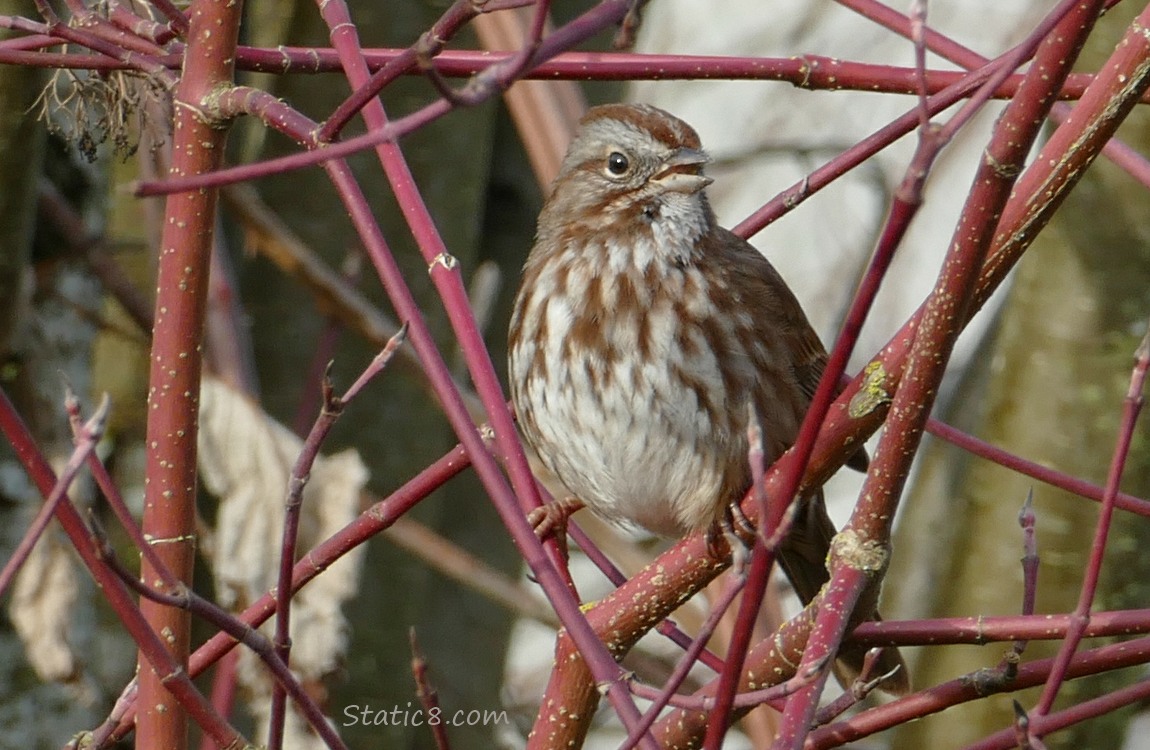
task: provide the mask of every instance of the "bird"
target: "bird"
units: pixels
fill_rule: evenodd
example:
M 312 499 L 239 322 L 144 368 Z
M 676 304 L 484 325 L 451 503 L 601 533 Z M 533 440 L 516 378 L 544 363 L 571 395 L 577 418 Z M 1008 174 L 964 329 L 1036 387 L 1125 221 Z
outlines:
M 524 265 L 508 332 L 508 380 L 512 404 L 524 440 L 572 495 L 551 508 L 561 517 L 583 506 L 612 523 L 673 538 L 730 525 L 731 513 L 752 485 L 747 432 L 752 414 L 761 431 L 763 456 L 768 466 L 793 444 L 827 362 L 827 352 L 793 292 L 768 259 L 741 237 L 719 225 L 706 195 L 708 157 L 695 130 L 680 118 L 647 104 L 608 104 L 589 108 L 571 142 L 538 219 L 535 241 Z M 799 498 L 792 528 L 778 548 L 778 561 L 803 604 L 810 603 L 829 578 L 825 560 L 836 530 L 818 488 Z M 838 654 L 845 675 L 861 671 L 864 650 Z M 905 693 L 905 669 L 897 669 L 883 689 Z M 878 668 L 902 666 L 897 651 L 886 649 Z M 847 464 L 865 470 L 868 456 L 861 448 Z

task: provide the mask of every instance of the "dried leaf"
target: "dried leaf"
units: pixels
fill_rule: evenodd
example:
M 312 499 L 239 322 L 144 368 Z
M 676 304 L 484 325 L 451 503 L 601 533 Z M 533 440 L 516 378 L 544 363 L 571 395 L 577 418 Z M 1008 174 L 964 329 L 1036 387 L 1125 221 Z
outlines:
M 281 543 L 286 492 L 291 469 L 302 447 L 302 441 L 286 428 L 271 419 L 248 398 L 213 378 L 205 378 L 201 390 L 199 465 L 205 487 L 221 499 L 212 549 L 213 571 L 221 603 L 237 610 L 276 586 Z M 294 597 L 291 612 L 291 669 L 305 682 L 318 681 L 338 667 L 346 650 L 348 627 L 340 606 L 357 591 L 363 548 L 347 553 Z M 304 492 L 297 549 L 303 553 L 353 520 L 358 513 L 360 493 L 369 473 L 354 449 L 316 460 Z M 248 652 L 241 657 L 238 675 L 252 697 L 251 709 L 257 716 L 266 709 L 272 683 Z M 307 729 L 299 722 L 302 734 L 285 746 L 304 748 L 311 746 Z M 274 620 L 263 627 L 270 635 Z M 289 720 L 288 729 L 298 722 Z
M 43 536 L 35 546 L 14 581 L 8 612 L 15 629 L 25 646 L 26 657 L 40 678 L 46 681 L 70 681 L 78 676 L 78 666 L 68 636 L 79 589 L 72 555 L 56 534 L 48 533 Z

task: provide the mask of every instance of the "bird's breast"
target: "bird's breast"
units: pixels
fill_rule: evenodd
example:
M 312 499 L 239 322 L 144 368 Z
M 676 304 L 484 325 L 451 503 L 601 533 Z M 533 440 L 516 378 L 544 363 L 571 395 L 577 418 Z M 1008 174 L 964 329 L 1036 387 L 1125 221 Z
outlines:
M 753 379 L 747 356 L 740 355 L 738 338 L 708 309 L 706 280 L 689 270 L 656 271 L 653 264 L 610 271 L 614 260 L 607 252 L 604 268 L 574 267 L 542 274 L 536 287 L 550 290 L 522 304 L 510 358 L 513 397 L 526 435 L 549 468 L 587 505 L 611 520 L 634 523 L 660 534 L 677 535 L 711 521 L 733 464 L 745 456 L 746 403 Z

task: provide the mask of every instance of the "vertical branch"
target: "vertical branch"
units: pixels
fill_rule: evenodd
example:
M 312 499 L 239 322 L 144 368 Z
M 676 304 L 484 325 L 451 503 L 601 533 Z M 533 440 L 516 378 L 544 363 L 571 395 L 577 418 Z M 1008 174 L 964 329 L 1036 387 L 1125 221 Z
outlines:
M 369 380 L 384 369 L 403 342 L 407 329 L 405 324 L 341 397 L 334 394 L 330 378 L 326 372 L 322 381 L 323 405 L 310 430 L 292 469 L 288 484 L 281 543 L 279 569 L 275 592 L 277 616 L 274 639 L 276 654 L 285 665 L 289 664 L 291 647 L 290 606 L 294 590 L 292 586 L 292 574 L 295 562 L 304 491 L 323 442 L 350 401 L 359 393 Z M 283 745 L 287 691 L 282 683 L 277 682 L 273 687 L 267 746 L 269 750 L 279 750 Z
M 1069 667 L 1070 661 L 1083 637 L 1090 620 L 1090 611 L 1096 594 L 1120 480 L 1129 454 L 1137 418 L 1143 405 L 1143 390 L 1150 361 L 1150 333 L 1146 333 L 1135 354 L 1135 364 L 1124 403 L 1123 416 L 1107 478 L 1105 492 L 1091 547 L 1090 556 L 1081 588 L 1079 601 L 1074 612 L 1064 640 L 1057 656 L 1034 713 L 1040 717 L 1049 713 Z
M 979 274 L 1013 185 L 1042 122 L 1100 10 L 1101 2 L 1075 4 L 1044 42 L 1015 99 L 1000 120 L 975 179 L 971 194 L 960 218 L 940 277 L 927 303 L 906 364 L 904 377 L 891 407 L 887 428 L 861 495 L 871 501 L 880 496 L 895 496 L 900 492 L 909 469 L 909 459 L 921 437 L 944 368 L 958 334 L 969 315 L 978 285 Z M 879 538 L 890 522 L 893 505 L 883 508 L 862 502 L 851 521 L 870 538 Z
M 164 641 L 149 625 L 131 597 L 127 588 L 96 550 L 92 533 L 81 518 L 78 510 L 69 502 L 58 502 L 55 514 L 70 541 L 128 633 L 136 642 L 146 663 L 163 675 L 160 679 L 169 686 L 179 704 L 194 714 L 207 735 L 211 736 L 219 747 L 231 749 L 247 746 L 243 738 L 218 715 L 195 688 L 186 672 L 166 649 Z M 30 478 L 45 497 L 50 498 L 58 481 L 47 461 L 39 451 L 27 427 L 22 421 L 4 392 L 0 388 L 0 432 L 11 444 L 17 456 Z M 117 711 L 127 710 L 127 704 L 117 703 Z
M 843 618 L 850 610 L 839 602 L 850 603 L 858 594 L 854 586 L 868 586 L 874 597 L 881 582 L 892 519 L 957 336 L 968 317 L 982 266 L 1011 189 L 1041 124 L 1101 10 L 1101 1 L 1073 4 L 1043 42 L 1014 100 L 999 120 L 958 223 L 938 281 L 927 302 L 909 354 L 902 381 L 892 403 L 888 422 L 849 525 L 850 538 L 844 533 L 836 541 L 832 564 L 834 571 L 817 618 L 814 633 L 833 630 L 833 620 Z M 817 684 L 787 703 L 778 747 L 801 747 L 817 706 L 814 699 L 821 686 Z M 804 654 L 803 664 L 821 655 L 816 649 Z M 870 581 L 859 575 L 860 569 L 875 573 Z M 842 588 L 841 600 L 831 596 Z
M 522 512 L 540 504 L 537 490 L 491 361 L 471 313 L 456 259 L 448 252 L 423 201 L 400 148 L 394 141 L 377 146 L 378 157 L 428 266 L 495 434 L 495 443 L 508 460 L 510 488 L 485 446 L 475 445 L 478 436 L 468 415 L 461 413 L 459 392 L 448 382 L 436 388 L 450 420 L 469 452 L 479 475 L 524 557 L 595 677 L 627 727 L 639 723 L 640 714 L 621 680 L 621 671 L 579 610 L 568 570 L 553 541 L 541 546 Z M 353 178 L 333 173 L 333 179 L 398 310 L 403 308 L 410 293 L 392 269 L 394 262 Z M 370 77 L 346 2 L 320 2 L 320 11 L 332 30 L 332 41 L 353 87 L 362 88 Z M 419 315 L 412 315 L 412 343 L 420 353 L 430 377 L 444 381 L 442 358 L 421 328 Z M 538 38 L 505 64 L 517 76 L 536 61 L 542 41 Z M 386 132 L 389 123 L 381 102 L 371 100 L 362 111 L 371 131 Z M 602 23 L 590 12 L 564 27 L 568 35 L 578 35 Z M 609 0 L 595 9 L 604 13 L 606 22 L 620 19 L 628 9 L 627 3 Z M 547 2 L 536 5 L 537 20 L 532 29 L 541 34 Z M 469 96 L 477 96 L 483 85 L 478 78 Z M 562 31 L 548 37 L 562 42 L 567 38 Z
M 142 529 L 165 566 L 183 581 L 190 581 L 195 552 L 194 519 L 197 426 L 203 331 L 208 289 L 208 266 L 214 227 L 216 190 L 198 190 L 169 197 L 161 239 L 149 384 L 145 505 Z M 183 75 L 175 91 L 171 175 L 202 174 L 219 167 L 226 133 L 210 112 L 212 94 L 231 84 L 242 3 L 229 0 L 197 0 L 192 6 Z M 187 719 L 158 676 L 141 656 L 139 692 L 142 709 L 138 716 L 139 746 L 179 750 L 187 745 Z M 189 644 L 189 617 L 186 612 L 151 601 L 142 601 L 140 607 L 154 631 L 161 635 L 178 664 L 186 664 Z M 159 581 L 158 572 L 144 559 L 140 576 L 148 587 Z

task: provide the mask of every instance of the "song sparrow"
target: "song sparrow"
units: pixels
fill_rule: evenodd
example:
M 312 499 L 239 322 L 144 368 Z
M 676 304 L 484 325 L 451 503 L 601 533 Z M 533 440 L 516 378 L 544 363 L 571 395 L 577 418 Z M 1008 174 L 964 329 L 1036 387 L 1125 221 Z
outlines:
M 826 363 L 826 352 L 798 302 L 774 267 L 747 242 L 718 225 L 703 189 L 712 181 L 701 172 L 708 159 L 694 130 L 683 121 L 653 106 L 614 104 L 592 108 L 583 119 L 539 218 L 536 242 L 526 262 L 508 334 L 510 394 L 525 439 L 579 501 L 611 522 L 637 525 L 661 535 L 679 536 L 714 525 L 751 485 L 747 436 L 749 404 L 761 423 L 765 461 L 772 462 L 792 444 Z M 818 491 L 803 499 L 793 529 L 779 551 L 779 562 L 806 604 L 828 579 L 825 560 L 835 530 Z M 856 672 L 864 654 L 839 654 Z M 860 451 L 851 463 L 865 468 L 866 455 Z

